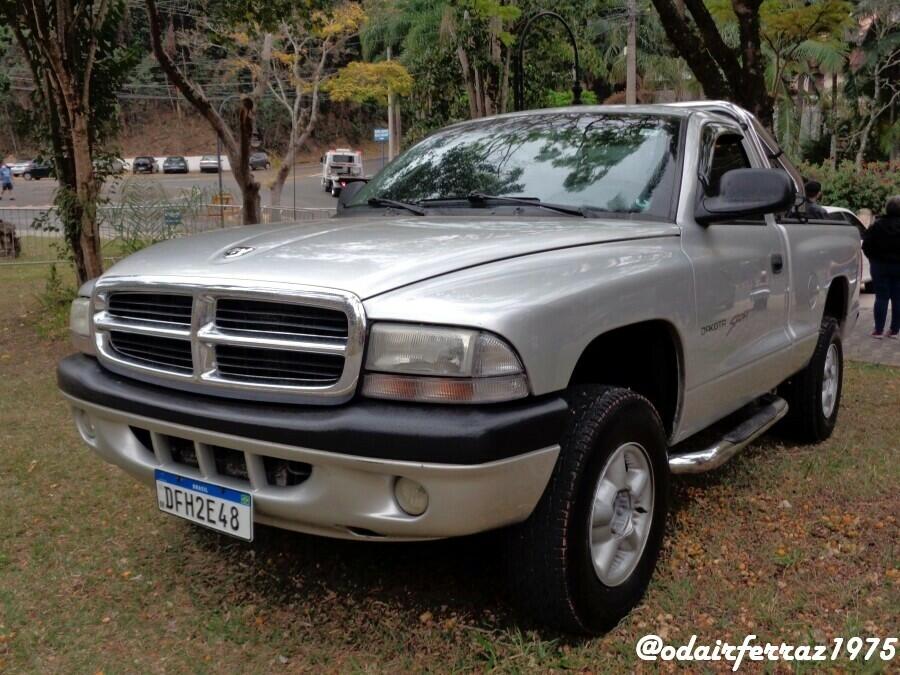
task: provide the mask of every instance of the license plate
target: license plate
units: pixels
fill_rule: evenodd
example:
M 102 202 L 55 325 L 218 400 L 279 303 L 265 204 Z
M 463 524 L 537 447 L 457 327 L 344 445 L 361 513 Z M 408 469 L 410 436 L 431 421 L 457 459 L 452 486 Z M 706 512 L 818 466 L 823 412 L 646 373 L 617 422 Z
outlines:
M 199 480 L 156 469 L 155 474 L 158 502 L 160 510 L 217 531 L 248 541 L 253 540 L 253 507 L 251 494 Z

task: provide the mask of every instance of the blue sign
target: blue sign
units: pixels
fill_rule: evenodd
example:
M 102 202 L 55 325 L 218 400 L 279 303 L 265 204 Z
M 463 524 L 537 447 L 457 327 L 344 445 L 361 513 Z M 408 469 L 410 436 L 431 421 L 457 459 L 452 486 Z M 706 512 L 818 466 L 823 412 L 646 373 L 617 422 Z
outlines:
M 385 128 L 374 128 L 374 140 L 377 142 L 385 142 L 389 140 L 389 129 Z

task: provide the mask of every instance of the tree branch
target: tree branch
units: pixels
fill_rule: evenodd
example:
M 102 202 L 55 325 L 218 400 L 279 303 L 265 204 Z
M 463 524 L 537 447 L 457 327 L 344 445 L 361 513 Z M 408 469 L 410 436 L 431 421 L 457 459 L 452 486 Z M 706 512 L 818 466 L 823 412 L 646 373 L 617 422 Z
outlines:
M 715 99 L 728 99 L 733 98 L 730 85 L 708 51 L 704 40 L 694 27 L 678 9 L 672 0 L 652 0 L 667 36 L 680 56 L 687 63 L 707 97 Z
M 152 49 L 158 62 L 169 80 L 180 92 L 210 124 L 223 143 L 229 156 L 233 161 L 239 158 L 240 149 L 236 140 L 231 131 L 203 91 L 185 76 L 166 52 L 162 43 L 162 29 L 159 14 L 155 0 L 146 0 Z

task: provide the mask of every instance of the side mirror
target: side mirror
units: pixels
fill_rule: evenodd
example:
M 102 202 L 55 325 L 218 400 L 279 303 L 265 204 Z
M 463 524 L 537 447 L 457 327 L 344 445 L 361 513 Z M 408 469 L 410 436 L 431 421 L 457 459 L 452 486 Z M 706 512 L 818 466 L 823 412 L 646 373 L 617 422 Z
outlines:
M 319 160 L 320 164 L 324 163 L 325 159 L 324 155 L 322 155 Z
M 354 181 L 349 183 L 341 189 L 337 204 L 337 210 L 342 211 L 350 202 L 359 191 L 366 185 L 366 181 Z
M 728 171 L 721 176 L 719 194 L 713 197 L 701 196 L 695 211 L 695 220 L 702 225 L 745 217 L 756 216 L 788 210 L 794 203 L 796 189 L 788 174 L 779 169 L 760 169 L 747 168 Z

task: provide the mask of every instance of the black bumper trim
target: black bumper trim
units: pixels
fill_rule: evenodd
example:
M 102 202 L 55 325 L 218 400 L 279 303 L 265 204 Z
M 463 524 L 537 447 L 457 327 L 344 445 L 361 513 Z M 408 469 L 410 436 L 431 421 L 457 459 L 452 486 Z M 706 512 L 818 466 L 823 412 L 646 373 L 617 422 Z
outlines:
M 503 459 L 558 444 L 567 415 L 568 406 L 561 396 L 550 395 L 514 403 L 485 405 L 479 407 L 405 404 L 357 398 L 342 406 L 298 406 L 226 399 L 188 393 L 143 383 L 105 371 L 93 357 L 74 355 L 61 360 L 56 375 L 60 389 L 73 398 L 122 412 L 211 431 L 276 443 L 377 459 L 469 465 Z

